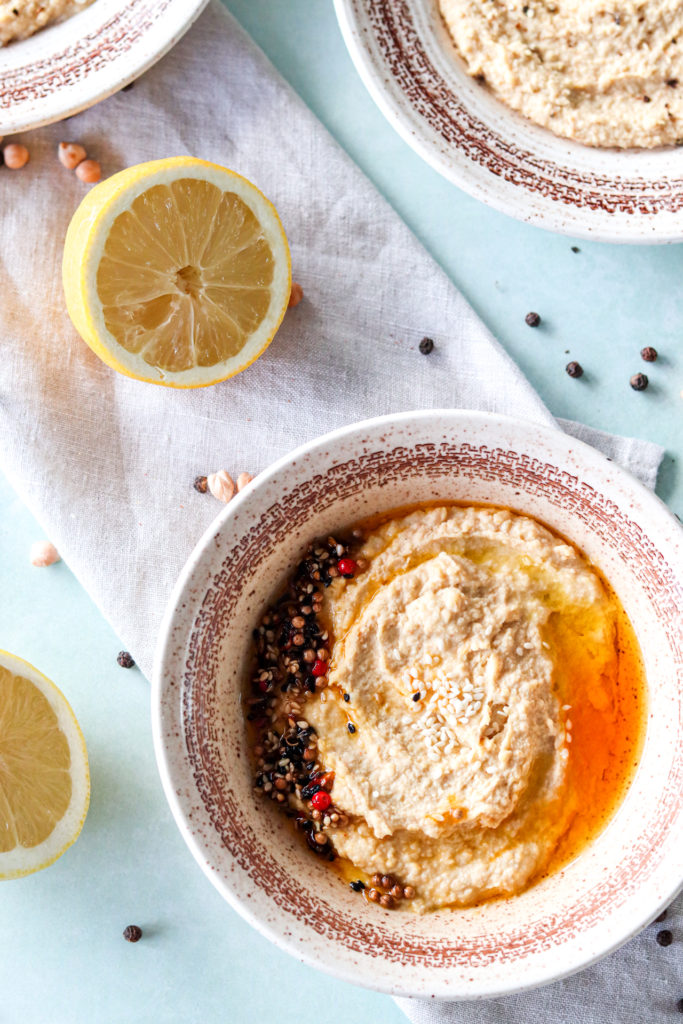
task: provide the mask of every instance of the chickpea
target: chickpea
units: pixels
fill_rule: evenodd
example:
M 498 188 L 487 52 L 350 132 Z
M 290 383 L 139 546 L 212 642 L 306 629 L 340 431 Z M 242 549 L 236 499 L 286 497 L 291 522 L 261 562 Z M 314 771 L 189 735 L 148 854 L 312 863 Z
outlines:
M 84 147 L 78 143 L 70 142 L 60 142 L 58 148 L 58 158 L 62 165 L 69 170 L 73 170 L 87 158 L 87 153 Z
M 6 145 L 3 152 L 4 162 L 9 169 L 21 169 L 29 162 L 30 156 L 28 149 L 23 144 L 13 143 Z
M 102 176 L 100 164 L 95 160 L 89 158 L 84 160 L 78 164 L 75 170 L 76 176 L 83 182 L 89 184 L 99 182 Z

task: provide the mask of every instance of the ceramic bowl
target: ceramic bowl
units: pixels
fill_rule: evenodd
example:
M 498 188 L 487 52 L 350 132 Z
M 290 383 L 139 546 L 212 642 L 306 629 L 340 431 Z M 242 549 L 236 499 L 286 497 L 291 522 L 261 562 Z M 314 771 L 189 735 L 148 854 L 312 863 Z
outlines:
M 349 981 L 395 994 L 468 999 L 515 992 L 565 976 L 604 956 L 652 920 L 676 893 L 683 881 L 683 530 L 661 502 L 623 470 L 592 449 L 557 430 L 493 415 L 451 411 L 426 411 L 379 418 L 333 432 L 279 460 L 234 499 L 200 541 L 180 577 L 165 615 L 155 664 L 153 702 L 155 749 L 166 795 L 183 836 L 203 870 L 229 903 L 270 939 L 300 959 Z M 637 773 L 622 805 L 602 834 L 573 861 L 519 896 L 469 909 L 418 915 L 385 911 L 363 901 L 297 841 L 288 822 L 252 791 L 241 695 L 248 664 L 252 628 L 311 540 L 376 512 L 434 499 L 501 504 L 538 517 L 574 541 L 613 583 L 634 625 L 644 656 L 650 691 L 646 743 Z
M 468 75 L 439 14 L 438 0 L 335 0 L 335 7 L 344 39 L 357 69 L 379 107 L 397 131 L 432 167 L 473 196 L 512 216 L 572 236 L 617 242 L 667 242 L 683 240 L 683 152 L 675 147 L 629 151 L 591 148 L 560 138 L 512 111 Z
M 56 121 L 79 112 L 113 93 L 142 74 L 178 41 L 209 0 L 96 0 L 92 5 L 62 22 L 47 27 L 28 39 L 0 48 L 0 135 L 7 135 Z

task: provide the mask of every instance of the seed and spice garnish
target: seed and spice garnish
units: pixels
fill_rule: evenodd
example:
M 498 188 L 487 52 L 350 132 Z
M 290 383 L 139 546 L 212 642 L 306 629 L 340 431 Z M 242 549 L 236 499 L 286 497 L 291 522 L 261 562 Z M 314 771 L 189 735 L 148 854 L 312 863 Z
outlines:
M 418 347 L 421 354 L 426 355 L 431 354 L 434 349 L 435 345 L 433 339 L 427 337 L 423 337 L 420 342 Z
M 658 357 L 658 352 L 654 347 L 650 346 L 646 346 L 641 350 L 640 354 L 642 359 L 647 362 L 655 362 Z
M 633 390 L 640 391 L 647 389 L 649 382 L 647 375 L 639 372 L 633 375 L 630 379 L 630 385 Z
M 673 934 L 669 929 L 665 929 L 659 931 L 656 936 L 656 940 L 659 945 L 663 947 L 667 947 L 672 944 L 673 940 Z
M 325 589 L 336 579 L 351 579 L 366 566 L 363 560 L 352 557 L 351 546 L 359 543 L 359 536 L 346 543 L 332 536 L 311 545 L 297 566 L 284 593 L 266 611 L 253 633 L 254 655 L 246 706 L 253 744 L 255 792 L 279 805 L 316 855 L 330 861 L 335 861 L 334 830 L 348 825 L 348 815 L 334 803 L 334 772 L 326 770 L 320 760 L 315 729 L 306 721 L 305 704 L 312 694 L 319 693 L 324 701 L 332 647 L 330 635 L 321 617 Z M 361 878 L 350 882 L 350 888 L 389 910 L 415 895 L 413 887 L 404 888 L 390 876 L 377 876 L 379 880 L 370 890 Z M 348 731 L 355 734 L 357 726 L 349 720 Z M 343 701 L 350 702 L 350 693 L 343 692 Z
M 525 319 L 526 324 L 531 327 L 534 328 L 539 326 L 541 322 L 541 316 L 536 312 L 530 312 L 526 314 Z
M 129 669 L 135 667 L 135 662 L 129 652 L 125 651 L 120 651 L 117 657 L 117 662 L 122 668 Z
M 566 371 L 569 376 L 573 378 L 578 378 L 582 377 L 584 372 L 582 367 L 579 363 L 575 361 L 570 361 L 566 367 Z
M 208 481 L 207 476 L 200 476 L 195 477 L 193 484 L 194 489 L 199 493 L 204 494 L 208 491 Z
M 122 933 L 125 940 L 132 943 L 138 942 L 142 936 L 142 929 L 136 925 L 128 925 Z

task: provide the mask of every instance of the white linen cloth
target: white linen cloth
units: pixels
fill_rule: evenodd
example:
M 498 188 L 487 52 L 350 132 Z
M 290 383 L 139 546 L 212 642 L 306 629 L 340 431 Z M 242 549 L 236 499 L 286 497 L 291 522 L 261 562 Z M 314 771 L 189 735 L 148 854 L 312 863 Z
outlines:
M 555 422 L 528 383 L 398 217 L 339 148 L 234 21 L 215 1 L 171 54 L 133 87 L 67 122 L 27 136 L 32 161 L 22 172 L 0 172 L 0 458 L 4 471 L 145 672 L 149 674 L 157 628 L 173 582 L 197 539 L 220 508 L 214 499 L 193 490 L 193 479 L 220 468 L 255 473 L 293 446 L 337 426 L 376 414 L 426 407 L 465 407 L 506 413 L 547 424 Z M 278 207 L 291 244 L 295 279 L 304 286 L 305 300 L 288 314 L 272 346 L 250 369 L 222 385 L 196 391 L 178 391 L 135 382 L 106 368 L 77 336 L 66 315 L 59 273 L 66 226 L 86 188 L 55 159 L 59 140 L 81 141 L 108 174 L 143 160 L 188 153 L 232 167 L 253 180 Z M 675 949 L 659 950 L 651 936 L 632 942 L 626 951 L 576 979 L 520 999 L 448 1006 L 402 1002 L 408 1016 L 419 1022 L 641 1022 L 656 1009 L 660 1020 L 675 998 Z M 569 426 L 653 485 L 662 452 L 658 447 Z M 423 357 L 416 346 L 424 335 L 434 338 L 435 352 Z

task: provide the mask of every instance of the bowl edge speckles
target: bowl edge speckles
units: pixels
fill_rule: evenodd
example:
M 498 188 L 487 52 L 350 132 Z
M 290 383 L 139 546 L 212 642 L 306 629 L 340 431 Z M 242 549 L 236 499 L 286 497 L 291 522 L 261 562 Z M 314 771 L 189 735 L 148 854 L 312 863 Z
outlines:
M 70 116 L 105 98 L 139 76 L 168 51 L 180 38 L 207 4 L 208 0 L 100 0 L 62 22 L 48 26 L 27 39 L 0 48 L 0 136 L 29 130 Z
M 348 50 L 363 81 L 387 119 L 424 160 L 457 186 L 506 214 L 572 236 L 611 242 L 656 243 L 680 241 L 683 237 L 683 153 L 674 146 L 650 151 L 594 149 L 555 136 L 504 106 L 466 74 L 440 18 L 437 0 L 335 0 L 335 9 Z
M 384 417 L 339 430 L 281 459 L 230 504 L 196 547 L 169 603 L 160 637 L 154 677 L 153 714 L 156 753 L 165 790 L 178 825 L 197 860 L 226 899 L 268 937 L 297 956 L 347 980 L 397 994 L 460 998 L 491 997 L 555 980 L 589 964 L 619 945 L 655 916 L 683 883 L 683 557 L 683 530 L 661 502 L 634 479 L 598 453 L 556 430 L 492 415 L 444 410 Z M 433 498 L 509 505 L 544 520 L 581 546 L 613 582 L 633 621 L 644 651 L 651 692 L 648 735 L 639 770 L 620 810 L 603 834 L 571 864 L 518 897 L 468 910 L 409 917 L 382 911 L 353 896 L 332 873 L 298 847 L 285 823 L 263 806 L 252 792 L 240 695 L 251 629 L 276 580 L 284 576 L 311 536 L 328 532 L 365 514 Z

